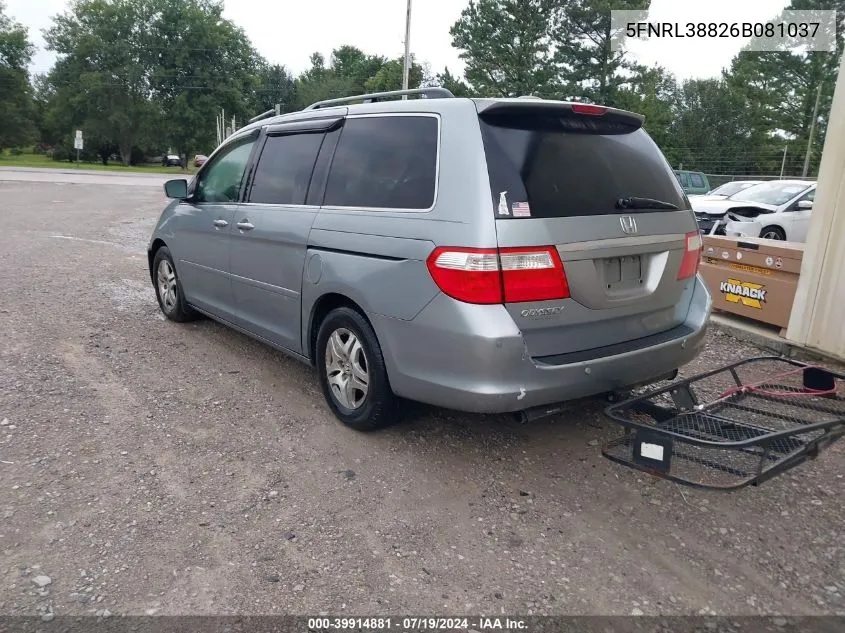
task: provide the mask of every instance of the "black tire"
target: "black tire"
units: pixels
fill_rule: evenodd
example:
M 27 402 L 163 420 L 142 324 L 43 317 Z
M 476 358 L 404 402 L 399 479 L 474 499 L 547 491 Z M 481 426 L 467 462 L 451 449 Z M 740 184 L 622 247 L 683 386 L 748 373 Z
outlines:
M 157 250 L 153 260 L 153 281 L 157 299 L 162 313 L 170 320 L 181 323 L 195 320 L 199 315 L 187 304 L 171 253 L 165 245 Z M 173 277 L 171 284 L 172 294 L 164 298 L 162 285 L 163 281 L 162 276 L 166 274 L 166 270 L 161 267 L 164 261 L 172 273 Z
M 391 389 L 381 349 L 372 327 L 360 313 L 348 307 L 341 307 L 331 311 L 322 322 L 317 335 L 315 361 L 323 394 L 332 413 L 345 425 L 359 431 L 370 431 L 388 426 L 398 421 L 397 400 Z M 354 354 L 347 354 L 345 362 L 342 355 L 336 356 L 333 352 L 327 358 L 327 350 L 330 340 L 336 332 L 339 337 L 334 341 L 349 345 Z M 342 390 L 338 382 L 360 381 L 362 366 L 366 371 L 367 392 L 353 387 L 351 391 Z M 351 334 L 360 345 L 360 350 L 352 344 L 347 334 Z M 346 365 L 345 369 L 337 369 L 337 363 Z M 337 379 L 330 383 L 329 372 Z M 345 395 L 348 403 L 342 402 Z
M 786 240 L 786 235 L 783 229 L 779 227 L 775 226 L 767 226 L 761 230 L 760 237 L 764 237 L 768 239 L 784 241 Z

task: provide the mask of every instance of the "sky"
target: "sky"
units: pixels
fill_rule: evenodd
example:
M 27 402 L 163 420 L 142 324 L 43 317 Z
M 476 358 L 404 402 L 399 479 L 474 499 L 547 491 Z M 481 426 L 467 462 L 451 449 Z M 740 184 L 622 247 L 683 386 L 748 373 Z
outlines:
M 328 59 L 332 49 L 344 44 L 354 45 L 369 53 L 394 58 L 403 56 L 406 0 L 226 0 L 224 15 L 243 28 L 259 52 L 272 63 L 281 63 L 297 74 L 308 67 L 310 54 L 319 51 Z M 681 79 L 719 76 L 743 44 L 738 40 L 696 41 L 686 39 L 629 43 L 629 47 L 639 61 L 648 65 L 660 64 Z M 463 64 L 456 50 L 451 47 L 450 27 L 459 17 L 468 0 L 412 0 L 411 48 L 418 62 L 428 62 L 434 74 L 448 67 L 455 74 L 463 73 Z M 712 22 L 760 21 L 774 17 L 789 3 L 785 0 L 651 0 L 650 19 L 654 21 L 684 21 L 690 18 Z M 50 26 L 52 16 L 65 10 L 67 0 L 6 0 L 8 14 L 30 29 L 30 37 L 38 47 L 31 70 L 35 72 L 47 72 L 56 57 L 44 48 L 41 30 Z

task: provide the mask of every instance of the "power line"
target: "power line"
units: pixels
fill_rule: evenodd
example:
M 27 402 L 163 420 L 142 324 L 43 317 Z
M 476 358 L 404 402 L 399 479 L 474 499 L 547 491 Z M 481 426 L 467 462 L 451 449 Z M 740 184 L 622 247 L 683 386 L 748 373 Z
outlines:
M 214 85 L 207 84 L 205 85 L 170 86 L 169 89 L 182 90 L 220 90 L 230 88 L 229 84 L 222 83 Z M 126 83 L 99 83 L 89 84 L 85 82 L 70 82 L 60 84 L 57 88 L 86 86 L 94 88 L 115 87 L 126 87 Z M 282 93 L 286 92 L 285 88 L 275 87 L 243 87 L 249 92 L 273 93 L 277 92 Z M 16 85 L 16 82 L 10 80 L 5 82 L 8 85 Z M 5 78 L 0 78 L 0 85 L 3 85 Z

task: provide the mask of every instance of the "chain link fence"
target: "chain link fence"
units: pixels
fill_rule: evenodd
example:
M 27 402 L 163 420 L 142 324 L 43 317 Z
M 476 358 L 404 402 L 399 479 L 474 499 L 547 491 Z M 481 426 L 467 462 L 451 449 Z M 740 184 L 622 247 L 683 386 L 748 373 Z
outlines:
M 772 175 L 745 175 L 723 174 L 717 174 L 705 173 L 708 179 L 711 190 L 728 182 L 737 181 L 765 181 L 782 179 L 795 180 L 804 180 L 809 182 L 813 182 L 817 179 L 814 177 L 804 177 Z

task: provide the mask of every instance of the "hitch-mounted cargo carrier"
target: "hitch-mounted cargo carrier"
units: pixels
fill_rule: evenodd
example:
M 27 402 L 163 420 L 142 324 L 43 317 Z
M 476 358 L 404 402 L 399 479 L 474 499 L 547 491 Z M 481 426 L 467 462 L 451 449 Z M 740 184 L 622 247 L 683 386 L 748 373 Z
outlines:
M 763 482 L 812 458 L 845 434 L 845 376 L 825 368 L 778 357 L 761 357 L 748 359 L 676 382 L 608 407 L 605 413 L 622 428 L 622 435 L 606 443 L 601 452 L 610 460 L 689 486 L 714 489 L 733 489 Z

